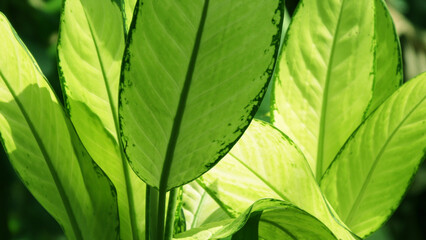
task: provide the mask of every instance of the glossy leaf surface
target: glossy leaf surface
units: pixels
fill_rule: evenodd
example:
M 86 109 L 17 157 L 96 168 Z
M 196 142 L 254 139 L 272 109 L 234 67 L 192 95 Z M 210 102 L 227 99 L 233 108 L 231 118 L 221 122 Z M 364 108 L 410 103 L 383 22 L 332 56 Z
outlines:
M 212 169 L 198 180 L 213 197 L 219 201 L 224 210 L 236 217 L 255 201 L 262 198 L 273 198 L 285 200 L 304 210 L 320 220 L 326 225 L 339 237 L 343 239 L 351 239 L 350 234 L 340 225 L 335 221 L 338 219 L 337 215 L 333 216 L 315 180 L 308 164 L 302 153 L 289 138 L 267 123 L 255 120 L 228 155 Z M 256 190 L 247 190 L 248 186 Z
M 121 152 L 117 136 L 118 128 L 118 88 L 122 58 L 124 50 L 124 26 L 121 11 L 117 1 L 101 0 L 85 0 L 75 1 L 67 0 L 64 4 L 61 20 L 58 48 L 59 62 L 59 69 L 68 112 L 75 127 L 86 148 L 95 161 L 105 171 L 117 189 L 120 218 L 121 238 L 126 239 L 135 239 L 143 237 L 144 227 L 144 204 L 145 184 L 134 174 Z
M 116 194 L 112 184 L 102 171 L 92 160 L 81 143 L 52 90 L 37 64 L 10 25 L 4 15 L 0 13 L 0 33 L 2 40 L 0 44 L 0 108 L 0 130 L 2 143 L 13 167 L 25 185 L 46 210 L 60 223 L 68 239 L 119 239 L 119 225 Z
M 283 2 L 274 0 L 253 0 L 230 2 L 226 0 L 205 1 L 184 0 L 186 1 L 142 1 L 137 9 L 135 27 L 130 32 L 130 43 L 126 51 L 120 97 L 120 121 L 127 156 L 135 172 L 147 183 L 157 188 L 167 190 L 185 183 L 199 176 L 210 168 L 227 153 L 248 125 L 263 96 L 274 67 L 279 45 Z
M 292 20 L 285 42 L 274 91 L 273 123 L 293 140 L 300 147 L 307 159 L 318 181 L 346 140 L 368 114 L 373 110 L 398 87 L 401 80 L 401 62 L 399 46 L 397 41 L 392 22 L 382 2 L 369 0 L 353 1 L 334 0 L 325 2 L 318 0 L 313 1 L 301 1 L 298 9 Z
M 184 233 L 175 237 L 178 239 L 216 239 L 228 237 L 242 229 L 249 219 L 261 214 L 259 222 L 259 232 L 264 239 L 280 239 L 284 240 L 303 239 L 322 239 L 327 240 L 336 238 L 327 227 L 314 217 L 293 205 L 283 201 L 271 199 L 263 199 L 256 202 L 237 218 L 233 220 L 229 220 L 210 224 Z
M 324 176 L 321 182 L 321 187 L 332 205 L 341 218 L 354 232 L 363 237 L 379 228 L 390 216 L 398 206 L 421 162 L 425 158 L 426 140 L 426 72 L 406 84 L 396 92 L 365 121 L 346 144 Z

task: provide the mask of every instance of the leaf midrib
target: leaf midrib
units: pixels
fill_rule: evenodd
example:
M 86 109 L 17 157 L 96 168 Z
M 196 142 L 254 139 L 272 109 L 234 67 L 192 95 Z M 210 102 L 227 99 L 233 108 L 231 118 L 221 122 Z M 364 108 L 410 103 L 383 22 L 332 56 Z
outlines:
M 117 141 L 119 145 L 121 161 L 123 170 L 123 174 L 125 179 L 126 192 L 127 196 L 127 200 L 129 207 L 129 213 L 131 225 L 133 239 L 138 240 L 139 238 L 137 225 L 136 220 L 136 213 L 135 209 L 133 189 L 131 185 L 131 181 L 130 177 L 129 168 L 127 164 L 127 161 L 124 155 L 123 149 L 124 149 L 122 142 L 119 138 L 120 134 L 118 120 L 118 115 L 116 110 L 113 104 L 113 100 L 111 90 L 108 81 L 107 76 L 103 62 L 100 56 L 100 53 L 91 24 L 87 15 L 86 9 L 82 6 L 85 16 L 96 51 L 98 61 L 101 69 L 102 75 L 104 82 L 105 89 L 107 93 L 109 106 L 114 120 L 114 125 L 116 133 Z
M 206 194 L 207 194 L 206 191 L 203 191 L 203 192 L 200 199 L 199 203 L 198 203 L 196 211 L 195 210 L 193 221 L 191 225 L 191 229 L 195 227 L 195 224 L 198 219 L 198 216 L 201 209 L 202 204 L 204 201 Z
M 319 125 L 319 133 L 318 140 L 317 153 L 316 178 L 317 182 L 321 182 L 320 181 L 322 177 L 323 171 L 324 152 L 325 130 L 325 125 L 327 113 L 328 98 L 331 72 L 331 67 L 333 64 L 334 55 L 335 51 L 335 47 L 337 40 L 337 35 L 340 28 L 340 24 L 343 10 L 343 6 L 345 1 L 343 0 L 340 7 L 339 15 L 337 19 L 337 23 L 336 28 L 333 35 L 333 40 L 329 60 L 327 67 L 327 71 L 325 81 L 324 90 L 321 108 L 321 117 Z
M 80 229 L 68 198 L 65 192 L 65 190 L 53 165 L 53 162 L 49 155 L 47 150 L 43 143 L 41 138 L 35 128 L 23 105 L 20 101 L 13 89 L 9 83 L 1 70 L 0 71 L 0 75 L 3 79 L 5 84 L 12 96 L 29 127 L 44 158 L 47 166 L 52 177 L 54 181 L 60 197 L 64 206 L 73 231 L 77 240 L 83 240 L 82 234 Z
M 169 140 L 167 146 L 167 148 L 160 179 L 160 183 L 159 186 L 160 192 L 167 190 L 168 181 L 176 147 L 178 138 L 180 131 L 182 121 L 185 110 L 190 88 L 192 81 L 199 50 L 201 44 L 201 40 L 207 15 L 209 4 L 209 0 L 205 0 L 202 12 L 201 17 L 194 44 L 183 87 L 181 93 L 172 128 Z
M 385 144 L 383 145 L 375 159 L 372 166 L 369 171 L 367 176 L 359 192 L 358 193 L 353 205 L 352 206 L 347 216 L 346 215 L 345 223 L 350 227 L 353 220 L 354 215 L 356 211 L 359 207 L 360 203 L 364 196 L 367 188 L 369 184 L 371 181 L 372 176 L 376 168 L 378 163 L 383 155 L 387 146 L 391 141 L 397 132 L 402 126 L 404 123 L 426 98 L 426 96 L 418 102 L 402 120 L 396 127 L 389 136 L 386 140 Z

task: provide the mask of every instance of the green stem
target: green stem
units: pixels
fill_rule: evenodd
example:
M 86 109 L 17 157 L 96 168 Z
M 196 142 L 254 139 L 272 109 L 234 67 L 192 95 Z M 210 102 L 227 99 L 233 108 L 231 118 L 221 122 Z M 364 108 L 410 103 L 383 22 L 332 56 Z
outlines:
M 157 221 L 158 215 L 157 217 L 158 205 L 158 190 L 148 185 L 147 184 L 146 191 L 146 207 L 145 218 L 146 222 L 145 237 L 146 240 L 153 240 L 157 239 L 157 231 L 156 233 L 157 227 Z
M 163 240 L 164 238 L 164 225 L 165 215 L 165 211 L 166 205 L 165 207 L 166 199 L 166 195 L 167 191 L 163 188 L 160 188 L 159 192 L 158 203 L 157 225 L 156 238 L 157 236 L 156 240 Z
M 177 204 L 177 197 L 178 191 L 176 187 L 169 192 L 169 199 L 167 209 L 166 223 L 165 230 L 165 240 L 171 240 L 173 236 L 174 225 L 175 215 Z
M 147 185 L 146 187 L 145 204 L 145 240 L 149 240 L 150 238 L 150 226 L 151 228 L 150 219 L 150 213 L 149 215 L 150 209 L 150 205 L 151 201 L 150 200 L 151 190 L 150 186 Z

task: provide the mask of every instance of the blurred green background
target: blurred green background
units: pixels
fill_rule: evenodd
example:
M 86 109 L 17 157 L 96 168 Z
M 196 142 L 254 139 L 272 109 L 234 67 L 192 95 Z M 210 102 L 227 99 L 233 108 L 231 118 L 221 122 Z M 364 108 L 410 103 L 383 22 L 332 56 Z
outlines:
M 41 68 L 62 101 L 62 95 L 58 77 L 56 61 L 56 46 L 62 0 L 0 0 L 0 11 L 6 15 L 39 64 Z M 38 240 L 65 239 L 60 227 L 55 221 L 36 201 L 20 181 L 12 168 L 2 148 L 0 148 L 0 240 L 16 239 L 34 239 Z M 405 78 L 408 79 L 426 70 L 426 0 L 388 0 L 388 4 L 400 36 L 404 61 Z M 404 200 L 392 217 L 380 230 L 371 236 L 368 240 L 379 240 L 383 239 L 396 240 L 402 239 L 407 240 L 421 240 L 426 239 L 426 164 L 424 163 L 419 170 Z M 269 99 L 269 91 L 256 117 L 268 121 Z M 290 18 L 299 0 L 287 0 L 286 3 Z

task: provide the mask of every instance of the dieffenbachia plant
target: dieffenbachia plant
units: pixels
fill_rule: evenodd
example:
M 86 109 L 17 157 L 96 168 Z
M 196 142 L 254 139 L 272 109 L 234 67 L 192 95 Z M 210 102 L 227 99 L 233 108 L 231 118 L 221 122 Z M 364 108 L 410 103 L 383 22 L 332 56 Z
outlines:
M 34 60 L 4 16 L 0 15 L 1 50 L 0 61 L 0 129 L 3 145 L 15 170 L 35 197 L 61 225 L 68 239 L 282 239 L 361 239 L 380 227 L 398 205 L 424 155 L 426 144 L 426 72 L 401 87 L 402 75 L 400 49 L 391 18 L 382 0 L 365 0 L 301 1 L 284 40 L 280 40 L 284 10 L 283 0 L 184 0 L 180 1 L 128 0 L 119 1 L 95 0 L 64 0 L 58 44 L 58 63 L 65 104 L 62 108 Z M 275 82 L 273 91 L 272 124 L 256 120 L 250 123 L 263 97 L 275 69 Z

